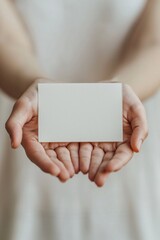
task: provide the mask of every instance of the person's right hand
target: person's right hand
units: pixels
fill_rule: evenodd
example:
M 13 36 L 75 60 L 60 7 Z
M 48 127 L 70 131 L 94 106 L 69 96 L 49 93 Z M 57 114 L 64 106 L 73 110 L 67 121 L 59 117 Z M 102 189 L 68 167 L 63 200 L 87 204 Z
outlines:
M 45 172 L 58 177 L 60 181 L 64 182 L 74 175 L 75 171 L 77 174 L 79 170 L 79 161 L 78 157 L 79 145 L 78 143 L 42 143 L 38 142 L 38 115 L 37 111 L 38 105 L 37 99 L 38 91 L 38 82 L 46 82 L 42 80 L 36 80 L 23 94 L 16 102 L 14 106 L 11 114 L 6 124 L 6 128 L 10 136 L 11 140 L 11 144 L 13 148 L 17 148 L 21 143 L 29 159 Z

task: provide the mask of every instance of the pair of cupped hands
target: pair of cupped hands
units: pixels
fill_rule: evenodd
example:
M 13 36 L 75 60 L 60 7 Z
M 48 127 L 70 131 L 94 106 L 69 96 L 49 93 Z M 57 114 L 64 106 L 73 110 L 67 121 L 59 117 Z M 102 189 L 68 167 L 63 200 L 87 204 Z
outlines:
M 67 143 L 42 143 L 38 142 L 38 101 L 37 103 L 38 95 L 38 83 L 49 82 L 48 80 L 39 79 L 34 81 L 16 102 L 14 106 L 11 114 L 6 124 L 6 128 L 10 136 L 12 148 L 17 148 L 21 143 L 29 159 L 34 163 L 43 171 L 57 177 L 61 182 L 65 182 L 81 171 L 82 173 L 87 174 L 90 180 L 94 182 L 98 186 L 103 186 L 109 174 L 120 170 L 133 156 L 134 152 L 139 152 L 142 144 L 148 134 L 148 130 L 146 116 L 144 106 L 128 84 L 122 84 L 123 90 L 123 142 L 83 142 L 79 143 L 75 142 Z

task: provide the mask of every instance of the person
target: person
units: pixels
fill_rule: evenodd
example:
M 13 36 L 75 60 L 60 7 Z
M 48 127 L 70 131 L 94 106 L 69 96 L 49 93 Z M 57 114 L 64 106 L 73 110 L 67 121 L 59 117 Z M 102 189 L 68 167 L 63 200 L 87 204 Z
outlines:
M 33 0 L 26 2 L 17 2 L 17 6 L 23 17 L 37 48 L 37 53 L 40 63 L 46 70 L 47 74 L 42 71 L 37 62 L 31 42 L 13 5 L 8 1 L 2 1 L 1 6 L 2 31 L 0 68 L 2 89 L 14 98 L 18 98 L 6 126 L 11 138 L 13 148 L 18 147 L 21 142 L 29 158 L 43 170 L 57 176 L 61 181 L 65 181 L 71 177 L 80 170 L 84 173 L 89 172 L 89 178 L 99 186 L 103 185 L 108 174 L 121 168 L 133 156 L 133 151 L 137 152 L 147 135 L 147 127 L 145 113 L 142 103 L 127 84 L 132 87 L 141 100 L 151 96 L 159 86 L 159 34 L 156 27 L 159 19 L 158 13 L 159 5 L 158 1 L 138 1 L 133 5 L 124 0 L 120 6 L 114 0 L 110 7 L 109 1 L 81 3 L 72 3 L 68 5 L 64 3 L 46 1 L 44 5 Z M 158 237 L 158 228 L 154 228 L 149 219 L 147 223 L 143 213 L 144 209 L 141 205 L 141 198 L 136 202 L 135 198 L 124 198 L 122 194 L 125 189 L 125 196 L 129 194 L 128 188 L 133 185 L 135 194 L 137 164 L 133 168 L 129 175 L 118 175 L 113 177 L 109 188 L 105 187 L 103 191 L 99 192 L 92 185 L 84 185 L 82 176 L 67 183 L 63 187 L 57 182 L 50 181 L 35 168 L 30 168 L 23 163 L 20 168 L 17 162 L 9 177 L 4 172 L 2 176 L 7 182 L 7 178 L 15 178 L 16 182 L 9 188 L 4 196 L 3 207 L 4 211 L 9 203 L 9 195 L 15 184 L 17 188 L 14 201 L 15 206 L 2 213 L 4 220 L 2 226 L 9 221 L 11 228 L 9 232 L 3 226 L 2 239 L 22 239 L 27 231 L 26 238 L 37 239 L 44 239 L 47 235 L 47 239 L 62 239 L 67 236 L 76 239 L 95 239 L 99 236 L 104 238 L 117 239 L 120 230 L 123 239 L 146 239 L 150 236 Z M 53 81 L 83 82 L 114 78 L 114 75 L 118 77 L 123 84 L 124 122 L 124 144 L 100 143 L 69 143 L 61 145 L 47 144 L 42 146 L 37 140 L 37 82 Z M 137 193 L 142 192 L 142 200 L 148 190 L 143 183 L 143 179 L 139 178 L 140 182 L 143 186 L 139 186 Z M 133 226 L 129 212 L 134 210 L 133 221 L 140 217 L 141 221 Z M 130 15 L 124 15 L 123 3 L 130 8 Z M 140 170 L 147 170 L 148 161 L 139 166 Z M 20 152 L 11 152 L 13 158 L 22 156 Z M 113 224 L 115 220 L 118 232 L 113 232 Z M 38 18 L 45 13 L 46 23 Z M 8 21 L 5 9 L 8 12 L 12 26 Z M 120 198 L 118 204 L 116 200 L 117 190 Z M 147 147 L 140 156 L 146 156 Z M 61 227 L 63 223 L 68 225 L 62 231 Z M 108 19 L 111 6 L 111 23 Z M 28 204 L 28 209 L 32 208 L 27 215 L 26 204 Z M 23 214 L 25 214 L 25 222 L 21 223 Z M 144 230 L 144 224 L 148 227 L 145 234 Z M 26 200 L 25 196 L 30 196 L 33 198 Z M 27 170 L 31 180 L 28 182 Z M 102 226 L 95 227 L 100 221 Z M 23 188 L 24 179 L 27 188 Z M 151 59 L 155 61 L 153 66 L 151 63 Z M 150 179 L 150 185 L 155 183 Z M 155 222 L 159 219 L 158 213 Z M 106 222 L 109 228 L 104 227 Z M 81 15 L 83 9 L 85 15 Z M 16 170 L 16 176 L 12 173 Z M 127 188 L 122 189 L 128 183 Z M 21 169 L 20 173 L 16 169 Z M 46 25 L 50 22 L 51 26 Z M 112 208 L 108 207 L 112 204 Z

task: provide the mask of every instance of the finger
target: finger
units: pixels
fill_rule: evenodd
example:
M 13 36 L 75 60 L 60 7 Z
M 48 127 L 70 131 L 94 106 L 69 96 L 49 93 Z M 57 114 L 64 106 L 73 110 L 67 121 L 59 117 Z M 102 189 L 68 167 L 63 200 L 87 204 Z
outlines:
M 94 181 L 98 187 L 102 187 L 104 184 L 106 180 L 110 174 L 111 173 L 103 170 L 110 160 L 113 158 L 114 152 L 110 151 L 111 152 L 106 152 L 104 156 L 103 160 L 95 176 Z
M 78 173 L 80 169 L 79 168 L 79 143 L 70 143 L 67 147 L 70 153 L 72 163 L 75 170 L 75 173 Z
M 50 160 L 50 159 L 46 153 L 43 147 L 40 143 L 36 141 L 36 139 L 26 139 L 22 141 L 22 144 L 25 150 L 26 154 L 31 161 L 35 164 L 43 171 L 47 173 L 50 173 L 51 175 L 58 176 L 60 172 L 60 170 L 56 163 L 55 162 Z
M 62 162 L 68 171 L 68 172 L 70 176 L 70 177 L 74 177 L 73 176 L 75 173 L 73 165 L 71 159 L 69 151 L 66 147 L 58 147 L 55 149 L 56 155 L 57 153 L 57 158 Z
M 58 147 L 65 147 L 69 144 L 66 142 L 50 142 L 49 144 L 49 148 L 54 150 L 55 149 Z
M 128 163 L 128 162 L 133 156 L 133 152 L 131 148 L 129 143 L 127 141 L 126 143 L 120 144 L 115 152 L 114 156 L 113 157 L 108 163 L 105 168 L 101 170 L 103 171 L 115 172 L 119 170 Z
M 59 180 L 62 182 L 66 182 L 70 177 L 70 176 L 63 163 L 58 160 L 56 152 L 54 150 L 48 149 L 50 150 L 46 150 L 46 152 L 50 159 L 59 167 L 60 171 L 59 175 L 58 176 Z
M 133 152 L 131 148 L 129 143 L 124 143 L 120 145 L 119 145 L 115 153 L 110 161 L 104 161 L 101 165 L 99 170 L 95 178 L 95 183 L 99 186 L 103 186 L 107 177 L 109 173 L 118 171 L 119 170 L 125 165 L 127 164 L 129 160 L 133 157 Z
M 104 152 L 101 148 L 97 147 L 94 147 L 94 148 L 91 155 L 91 160 L 89 168 L 89 178 L 92 182 L 93 181 L 98 170 L 98 168 L 99 168 L 104 156 Z
M 131 146 L 133 150 L 133 151 L 138 152 L 140 151 L 141 146 L 143 142 L 147 136 L 148 135 L 148 131 L 147 120 L 145 110 L 142 104 L 140 102 L 140 104 L 131 108 L 131 117 L 132 115 L 131 124 L 133 132 L 131 138 Z
M 20 144 L 22 140 L 22 129 L 25 123 L 29 120 L 29 115 L 28 117 L 29 111 L 29 105 L 25 102 L 27 101 L 19 100 L 15 103 L 15 104 L 13 108 L 12 112 L 9 118 L 6 123 L 6 129 L 10 136 L 11 140 L 11 144 L 13 148 L 17 148 Z
M 91 158 L 91 155 L 93 148 L 92 144 L 88 143 L 80 143 L 79 155 L 80 161 L 80 171 L 85 174 L 89 171 L 90 162 Z

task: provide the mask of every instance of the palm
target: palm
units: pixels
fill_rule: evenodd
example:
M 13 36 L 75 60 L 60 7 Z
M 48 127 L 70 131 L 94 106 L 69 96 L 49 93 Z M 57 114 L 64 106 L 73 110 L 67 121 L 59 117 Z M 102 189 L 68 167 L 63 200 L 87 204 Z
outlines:
M 114 154 L 119 147 L 121 146 L 121 147 L 125 145 L 127 144 L 125 143 L 130 143 L 131 136 L 132 134 L 132 130 L 131 126 L 126 118 L 124 116 L 123 121 L 123 142 L 111 142 L 97 143 L 97 147 L 101 148 L 104 152 L 105 153 L 109 153 L 107 152 Z
M 104 184 L 103 179 L 104 179 L 103 175 L 107 176 L 110 172 L 117 171 L 123 167 L 132 157 L 133 155 L 133 151 L 130 146 L 131 137 L 132 133 L 132 129 L 131 125 L 127 119 L 125 115 L 123 115 L 123 142 L 108 142 L 92 143 L 94 147 L 92 152 L 89 172 L 89 176 L 90 180 L 97 182 L 98 185 L 102 185 Z M 98 176 L 97 172 L 101 173 L 102 174 Z
M 12 145 L 13 148 L 17 148 L 22 143 L 28 157 L 33 162 L 44 171 L 58 177 L 61 181 L 65 181 L 70 177 L 72 177 L 75 172 L 78 173 L 80 169 L 83 173 L 87 173 L 89 170 L 89 176 L 90 180 L 95 181 L 96 184 L 100 186 L 104 185 L 105 179 L 110 172 L 117 171 L 131 159 L 134 151 L 136 152 L 140 150 L 141 143 L 147 137 L 147 124 L 144 107 L 132 90 L 128 85 L 123 85 L 123 123 L 124 137 L 123 142 L 105 143 L 39 143 L 38 140 L 37 94 L 37 81 L 35 81 L 17 101 L 7 122 L 6 123 L 6 128 L 11 137 Z M 43 80 L 38 80 L 38 82 L 43 82 Z
M 132 157 L 134 152 L 138 152 L 140 149 L 140 145 L 147 135 L 147 125 L 146 121 L 145 112 L 142 104 L 138 98 L 134 93 L 128 86 L 124 86 L 123 91 L 123 142 L 110 142 L 88 143 L 87 147 L 89 152 L 85 153 L 85 158 L 80 158 L 80 165 L 84 165 L 85 159 L 90 163 L 88 168 L 89 172 L 89 176 L 90 180 L 95 182 L 98 186 L 103 186 L 106 178 L 111 172 L 117 171 L 123 167 Z M 81 146 L 80 150 L 82 151 L 85 146 Z M 90 145 L 90 150 L 88 149 Z
M 66 181 L 68 178 L 73 176 L 75 172 L 73 168 L 77 169 L 78 167 L 78 144 L 76 143 L 39 143 L 38 140 L 38 118 L 39 117 L 35 116 L 29 122 L 24 125 L 23 130 L 23 135 L 22 144 L 25 150 L 28 157 L 45 172 L 50 173 L 54 175 L 58 175 L 59 179 L 62 181 Z M 61 173 L 56 174 L 57 169 L 57 165 Z

